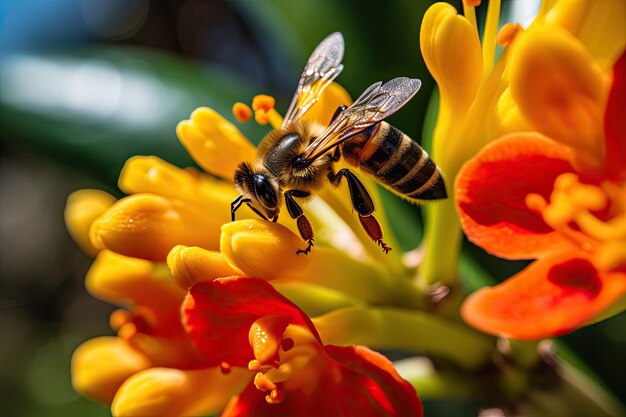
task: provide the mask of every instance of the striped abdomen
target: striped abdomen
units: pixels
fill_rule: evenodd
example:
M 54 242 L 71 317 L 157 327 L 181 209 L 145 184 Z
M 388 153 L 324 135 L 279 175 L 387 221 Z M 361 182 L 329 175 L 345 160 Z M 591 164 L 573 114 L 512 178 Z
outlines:
M 374 176 L 376 180 L 387 188 L 407 198 L 421 200 L 432 200 L 446 198 L 447 194 L 441 172 L 423 148 L 398 129 L 385 122 L 380 122 L 366 129 L 345 142 L 341 146 L 343 157 L 349 163 Z

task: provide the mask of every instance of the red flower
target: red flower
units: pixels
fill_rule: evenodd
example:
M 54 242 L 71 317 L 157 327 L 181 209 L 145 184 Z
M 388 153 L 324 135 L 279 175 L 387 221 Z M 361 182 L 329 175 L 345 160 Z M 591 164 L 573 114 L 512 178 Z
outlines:
M 512 338 L 530 340 L 563 334 L 589 322 L 602 313 L 613 314 L 624 309 L 623 297 L 626 293 L 626 121 L 626 54 L 615 65 L 613 82 L 604 116 L 604 135 L 600 124 L 599 139 L 592 151 L 563 144 L 534 132 L 519 133 L 506 136 L 486 147 L 462 169 L 456 184 L 456 197 L 463 229 L 470 240 L 496 256 L 509 259 L 538 259 L 523 271 L 494 288 L 484 288 L 469 297 L 462 308 L 462 316 L 473 326 L 490 333 Z M 564 112 L 565 105 L 557 110 Z
M 391 363 L 385 357 L 362 346 L 342 346 L 324 345 L 312 322 L 301 309 L 280 294 L 266 281 L 252 278 L 236 277 L 198 283 L 192 287 L 183 305 L 183 320 L 193 342 L 213 366 L 220 366 L 226 371 L 232 367 L 246 367 L 257 372 L 253 382 L 238 396 L 234 398 L 224 411 L 222 416 L 345 416 L 349 415 L 368 416 L 422 416 L 422 407 L 413 387 L 399 376 Z

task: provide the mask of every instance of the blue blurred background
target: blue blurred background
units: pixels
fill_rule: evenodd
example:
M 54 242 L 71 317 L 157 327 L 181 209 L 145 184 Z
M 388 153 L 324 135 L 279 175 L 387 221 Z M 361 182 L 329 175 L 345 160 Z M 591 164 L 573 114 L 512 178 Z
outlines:
M 109 416 L 107 408 L 87 401 L 71 390 L 68 361 L 74 348 L 88 338 L 111 333 L 107 317 L 114 308 L 87 295 L 82 282 L 91 260 L 78 249 L 66 233 L 62 215 L 67 194 L 79 188 L 102 188 L 120 197 L 116 185 L 117 175 L 127 157 L 137 154 L 157 155 L 181 167 L 194 165 L 175 137 L 175 125 L 197 107 L 209 105 L 231 120 L 230 108 L 235 101 L 249 102 L 255 94 L 266 93 L 277 96 L 279 111 L 286 109 L 306 59 L 318 42 L 333 31 L 342 31 L 346 42 L 345 69 L 339 80 L 354 97 L 373 82 L 400 76 L 418 77 L 424 82 L 419 95 L 390 121 L 419 141 L 434 87 L 419 54 L 419 33 L 421 17 L 432 1 L 404 0 L 385 1 L 273 0 L 0 0 L 0 359 L 0 414 L 10 416 Z M 619 398 L 626 399 L 626 362 L 621 357 L 626 351 L 626 318 L 622 315 L 563 338 Z M 394 213 L 391 220 L 405 250 L 414 247 L 421 238 L 420 211 L 394 198 L 385 197 L 385 202 Z M 494 259 L 467 243 L 464 251 L 487 267 L 491 279 L 502 280 L 525 265 Z M 527 21 L 537 9 L 537 1 L 504 1 L 503 21 L 514 16 L 516 21 Z M 430 404 L 432 415 L 476 415 L 475 404 L 442 402 Z M 252 123 L 239 126 L 251 140 L 258 142 L 268 130 Z

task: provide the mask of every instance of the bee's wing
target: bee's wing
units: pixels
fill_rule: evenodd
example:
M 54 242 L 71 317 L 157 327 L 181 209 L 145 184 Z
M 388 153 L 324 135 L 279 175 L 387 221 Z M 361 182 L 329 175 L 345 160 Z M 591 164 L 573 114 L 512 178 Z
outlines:
M 322 134 L 308 145 L 302 156 L 305 160 L 312 161 L 349 138 L 370 126 L 383 120 L 395 112 L 411 99 L 421 86 L 421 81 L 417 79 L 411 79 L 404 77 L 400 77 L 391 80 L 384 84 L 378 82 L 370 86 L 357 98 L 353 104 L 338 115 Z
M 304 69 L 297 88 L 289 108 L 283 120 L 282 127 L 301 118 L 313 104 L 317 102 L 324 89 L 339 75 L 343 68 L 341 63 L 344 53 L 344 42 L 343 37 L 340 32 L 335 32 L 324 39 L 316 48 L 309 59 Z

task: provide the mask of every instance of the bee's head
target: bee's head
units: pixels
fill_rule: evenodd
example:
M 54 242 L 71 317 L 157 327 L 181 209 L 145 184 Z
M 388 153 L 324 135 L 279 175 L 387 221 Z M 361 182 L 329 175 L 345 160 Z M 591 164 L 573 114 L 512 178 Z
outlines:
M 250 203 L 253 207 L 266 215 L 270 219 L 274 218 L 278 213 L 282 197 L 282 192 L 277 182 L 269 171 L 263 170 L 255 170 L 248 162 L 243 162 L 238 165 L 234 175 L 234 183 L 239 192 L 246 198 L 250 199 Z

